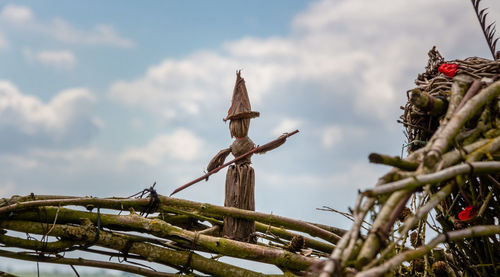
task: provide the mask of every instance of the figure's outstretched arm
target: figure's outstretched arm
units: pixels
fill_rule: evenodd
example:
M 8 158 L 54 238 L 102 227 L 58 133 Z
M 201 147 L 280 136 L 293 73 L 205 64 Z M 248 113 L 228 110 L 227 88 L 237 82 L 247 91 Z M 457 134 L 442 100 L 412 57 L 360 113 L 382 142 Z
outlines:
M 231 152 L 230 148 L 228 148 L 222 150 L 214 156 L 207 166 L 207 171 L 209 172 L 223 164 L 226 158 Z

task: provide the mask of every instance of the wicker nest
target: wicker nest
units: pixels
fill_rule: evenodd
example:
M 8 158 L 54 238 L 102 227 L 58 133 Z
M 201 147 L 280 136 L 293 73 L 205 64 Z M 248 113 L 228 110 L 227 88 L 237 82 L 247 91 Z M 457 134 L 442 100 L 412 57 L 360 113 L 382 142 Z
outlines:
M 425 73 L 419 74 L 415 82 L 417 86 L 407 92 L 408 101 L 403 108 L 404 112 L 400 121 L 406 128 L 405 134 L 408 140 L 408 152 L 412 153 L 426 145 L 431 139 L 437 130 L 447 123 L 451 117 L 456 115 L 456 111 L 460 109 L 455 109 L 455 114 L 447 114 L 448 105 L 452 102 L 452 86 L 462 84 L 469 87 L 464 91 L 471 91 L 474 79 L 478 84 L 477 92 L 500 78 L 500 61 L 474 57 L 458 60 L 446 61 L 434 47 L 428 52 L 429 58 Z M 443 200 L 435 211 L 438 224 L 434 225 L 435 231 L 444 233 L 465 228 L 476 225 L 498 225 L 500 221 L 500 174 L 490 174 L 481 176 L 469 174 L 460 176 L 447 182 L 453 182 L 457 184 L 450 195 Z M 459 242 L 448 244 L 449 264 L 458 272 L 466 273 L 472 276 L 499 276 L 500 268 L 500 237 L 498 235 L 491 237 L 476 237 L 465 239 Z M 464 148 L 482 139 L 491 139 L 498 137 L 500 124 L 498 97 L 489 103 L 461 128 L 450 148 L 461 152 L 463 162 L 467 162 L 468 152 Z M 455 77 L 449 77 L 438 71 L 438 67 L 444 63 L 450 63 L 458 65 L 458 70 Z M 486 150 L 481 160 L 499 160 L 499 153 L 491 153 Z M 463 96 L 463 101 L 454 101 L 462 107 L 468 96 Z M 437 193 L 442 187 L 431 187 L 431 193 Z M 434 102 L 440 102 L 444 103 L 443 107 L 436 108 Z
M 370 162 L 392 166 L 391 170 L 381 177 L 374 187 L 361 191 L 352 210 L 353 225 L 343 237 L 323 269 L 334 276 L 372 277 L 377 276 L 500 276 L 500 193 L 500 110 L 499 106 L 500 90 L 500 62 L 474 57 L 463 60 L 446 61 L 434 47 L 429 53 L 429 61 L 425 72 L 417 77 L 416 86 L 407 92 L 408 100 L 404 107 L 400 122 L 406 127 L 409 154 L 404 158 L 375 153 L 369 155 Z
M 406 132 L 408 152 L 412 152 L 422 147 L 433 135 L 439 125 L 439 120 L 444 114 L 434 114 L 422 107 L 418 107 L 411 100 L 411 92 L 417 89 L 432 96 L 444 100 L 447 104 L 454 78 L 446 76 L 438 71 L 438 67 L 445 62 L 444 59 L 434 46 L 428 53 L 429 59 L 425 73 L 419 74 L 415 82 L 417 87 L 407 91 L 407 95 L 408 101 L 404 107 L 400 107 L 405 111 L 397 122 L 404 124 Z M 453 63 L 458 65 L 458 70 L 457 75 L 463 79 L 478 79 L 486 82 L 490 82 L 499 78 L 500 70 L 500 61 L 496 60 L 492 60 L 476 57 L 471 57 L 464 60 L 457 60 L 445 61 L 447 63 Z

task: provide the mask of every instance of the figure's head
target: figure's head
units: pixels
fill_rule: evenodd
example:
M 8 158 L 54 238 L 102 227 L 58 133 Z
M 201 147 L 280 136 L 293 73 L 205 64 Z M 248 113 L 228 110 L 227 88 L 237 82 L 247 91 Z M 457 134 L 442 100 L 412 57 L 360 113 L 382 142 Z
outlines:
M 244 137 L 248 135 L 248 133 L 250 122 L 250 118 L 245 118 L 243 119 L 236 119 L 230 120 L 229 127 L 231 135 L 231 137 L 235 137 L 239 138 Z

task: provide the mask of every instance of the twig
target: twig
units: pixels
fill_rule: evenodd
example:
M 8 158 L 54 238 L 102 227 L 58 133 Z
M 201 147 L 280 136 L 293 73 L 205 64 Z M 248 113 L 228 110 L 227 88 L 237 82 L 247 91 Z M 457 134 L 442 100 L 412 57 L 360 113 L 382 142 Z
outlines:
M 479 22 L 484 36 L 486 40 L 491 53 L 494 60 L 498 59 L 497 58 L 495 52 L 496 44 L 499 38 L 495 38 L 495 22 L 492 23 L 487 26 L 486 27 L 486 22 L 487 14 L 486 9 L 479 10 L 479 5 L 481 0 L 471 0 L 471 2 L 474 8 L 474 10 Z

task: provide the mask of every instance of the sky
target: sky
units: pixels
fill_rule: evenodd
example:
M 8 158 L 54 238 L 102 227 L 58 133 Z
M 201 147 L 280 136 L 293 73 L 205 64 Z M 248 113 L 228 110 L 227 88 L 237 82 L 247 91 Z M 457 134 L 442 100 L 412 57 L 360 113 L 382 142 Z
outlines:
M 379 177 L 390 168 L 368 163 L 367 155 L 372 152 L 400 155 L 405 139 L 402 126 L 396 122 L 406 101 L 406 91 L 414 87 L 414 79 L 427 65 L 427 52 L 435 45 L 447 60 L 478 56 L 487 58 L 491 56 L 469 1 L 444 0 L 440 1 L 338 0 L 300 1 L 296 0 L 254 1 L 76 1 L 72 0 L 0 1 L 0 198 L 33 193 L 44 194 L 105 197 L 127 197 L 155 183 L 159 194 L 168 195 L 177 187 L 202 175 L 207 164 L 216 153 L 232 143 L 227 123 L 222 122 L 229 108 L 237 70 L 242 70 L 253 110 L 260 112 L 260 117 L 251 121 L 249 136 L 256 144 L 263 144 L 286 132 L 301 130 L 282 146 L 264 155 L 253 155 L 252 160 L 256 175 L 255 210 L 349 229 L 350 222 L 338 215 L 315 209 L 326 206 L 345 211 L 354 204 L 357 191 L 374 185 Z M 223 205 L 225 169 L 217 174 L 179 193 L 175 197 Z M 489 22 L 500 19 L 500 2 L 484 0 L 481 7 L 490 7 Z M 35 265 L 0 258 L 0 265 L 8 261 L 11 266 Z

